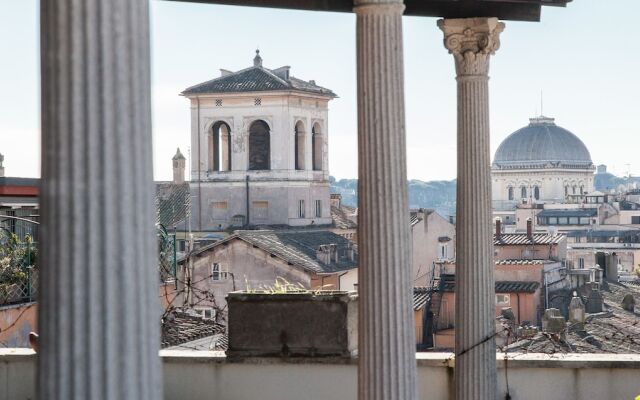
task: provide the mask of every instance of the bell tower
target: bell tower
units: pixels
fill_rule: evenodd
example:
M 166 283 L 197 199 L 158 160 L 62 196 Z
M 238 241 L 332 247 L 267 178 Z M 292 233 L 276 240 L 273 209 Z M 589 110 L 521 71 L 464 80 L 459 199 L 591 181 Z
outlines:
M 251 66 L 236 72 L 221 69 L 221 76 L 185 89 L 181 94 L 190 100 L 192 121 L 191 138 L 191 193 L 197 197 L 192 203 L 191 226 L 203 231 L 252 226 L 275 225 L 300 226 L 331 224 L 329 189 L 328 154 L 328 102 L 337 96 L 330 90 L 317 85 L 314 80 L 306 81 L 291 76 L 289 65 L 270 70 L 264 66 L 261 55 L 257 50 Z

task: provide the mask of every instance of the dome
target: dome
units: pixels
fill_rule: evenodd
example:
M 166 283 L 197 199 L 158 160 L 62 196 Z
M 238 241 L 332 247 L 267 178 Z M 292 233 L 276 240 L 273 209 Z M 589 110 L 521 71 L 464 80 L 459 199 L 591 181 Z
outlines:
M 553 118 L 544 117 L 530 118 L 530 124 L 516 131 L 507 137 L 500 145 L 496 151 L 493 164 L 494 168 L 530 168 L 553 167 L 576 168 L 592 168 L 593 164 L 588 150 L 582 141 L 575 135 L 569 131 L 556 125 Z

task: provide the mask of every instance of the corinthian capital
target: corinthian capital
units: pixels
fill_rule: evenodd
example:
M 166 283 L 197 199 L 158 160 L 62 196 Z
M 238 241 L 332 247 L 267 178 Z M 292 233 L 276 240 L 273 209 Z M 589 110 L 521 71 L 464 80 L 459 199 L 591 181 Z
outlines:
M 442 19 L 438 21 L 438 27 L 444 32 L 444 46 L 454 57 L 458 77 L 465 76 L 475 76 L 482 77 L 488 75 L 490 55 L 494 54 L 500 46 L 499 34 L 504 30 L 505 25 L 496 18 L 466 18 L 464 19 Z

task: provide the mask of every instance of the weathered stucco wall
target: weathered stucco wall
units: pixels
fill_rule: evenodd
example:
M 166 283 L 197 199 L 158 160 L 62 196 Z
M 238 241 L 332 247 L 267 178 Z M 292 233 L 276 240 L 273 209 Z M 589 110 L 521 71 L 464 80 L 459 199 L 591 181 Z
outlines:
M 205 292 L 210 292 L 214 294 L 215 301 L 218 307 L 224 308 L 226 304 L 225 298 L 228 293 L 235 290 L 243 290 L 250 289 L 255 290 L 265 287 L 273 287 L 277 278 L 282 278 L 291 283 L 300 283 L 307 288 L 311 287 L 311 274 L 294 267 L 262 250 L 254 247 L 241 240 L 232 240 L 226 245 L 217 246 L 203 256 L 194 261 L 194 271 L 192 280 L 195 286 L 193 302 L 200 306 L 213 306 L 213 303 L 207 300 L 199 300 L 198 296 L 203 297 Z M 229 272 L 227 279 L 214 281 L 211 277 L 211 267 L 213 263 L 218 263 Z
M 413 273 L 412 277 L 414 286 L 426 286 L 430 283 L 433 263 L 437 260 L 442 259 L 439 254 L 440 248 L 439 237 L 448 237 L 453 239 L 442 244 L 446 246 L 446 257 L 443 259 L 453 259 L 455 255 L 455 226 L 446 219 L 434 211 L 428 215 L 424 215 L 424 219 L 413 226 L 411 230 L 412 240 L 412 263 Z
M 29 347 L 28 333 L 32 331 L 37 331 L 37 303 L 33 302 L 12 306 L 8 306 L 0 308 L 0 347 Z

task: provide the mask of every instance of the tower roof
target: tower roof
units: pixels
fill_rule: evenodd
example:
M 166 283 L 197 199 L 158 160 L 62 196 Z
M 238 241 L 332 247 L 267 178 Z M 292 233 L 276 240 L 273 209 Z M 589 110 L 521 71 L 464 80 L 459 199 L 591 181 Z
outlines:
M 322 95 L 333 98 L 337 97 L 335 93 L 329 89 L 316 85 L 314 80 L 306 81 L 289 75 L 289 67 L 281 67 L 273 70 L 263 67 L 262 58 L 257 49 L 253 62 L 253 66 L 236 72 L 225 73 L 223 76 L 192 86 L 184 90 L 181 94 L 186 96 L 200 94 L 233 93 L 267 91 L 300 91 Z
M 177 152 L 176 153 L 173 157 L 172 160 L 184 160 L 185 158 L 181 152 L 179 148 L 177 148 Z

